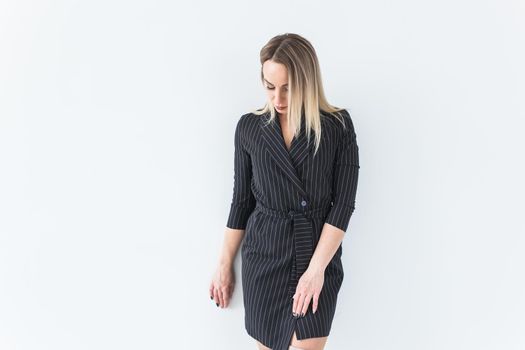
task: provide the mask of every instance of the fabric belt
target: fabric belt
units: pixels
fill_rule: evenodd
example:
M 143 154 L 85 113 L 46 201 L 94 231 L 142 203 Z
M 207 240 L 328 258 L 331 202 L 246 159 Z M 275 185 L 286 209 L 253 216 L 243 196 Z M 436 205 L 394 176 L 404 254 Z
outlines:
M 325 218 L 332 206 L 321 207 L 301 210 L 295 210 L 283 211 L 269 208 L 257 202 L 254 210 L 259 210 L 274 217 L 285 218 L 291 221 L 292 229 L 294 236 L 294 245 L 295 249 L 292 266 L 291 275 L 289 282 L 289 292 L 290 298 L 294 294 L 299 279 L 308 267 L 313 254 L 313 228 L 311 218 Z

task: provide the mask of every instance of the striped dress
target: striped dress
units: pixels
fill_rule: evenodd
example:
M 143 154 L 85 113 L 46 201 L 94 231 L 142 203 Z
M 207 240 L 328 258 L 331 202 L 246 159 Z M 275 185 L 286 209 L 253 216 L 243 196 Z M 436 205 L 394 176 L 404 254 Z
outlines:
M 344 118 L 346 129 L 338 119 L 321 111 L 322 136 L 320 146 L 314 157 L 313 132 L 309 143 L 305 130 L 305 117 L 303 112 L 300 135 L 292 139 L 290 151 L 286 146 L 278 116 L 270 123 L 270 113 L 259 115 L 248 113 L 241 116 L 237 123 L 234 140 L 235 149 L 233 197 L 226 226 L 233 229 L 244 229 L 245 233 L 241 247 L 243 300 L 246 332 L 252 337 L 273 350 L 287 350 L 295 330 L 297 339 L 328 336 L 336 308 L 337 296 L 343 280 L 344 273 L 341 261 L 342 249 L 341 244 L 325 269 L 324 282 L 319 298 L 317 312 L 313 314 L 311 301 L 305 317 L 294 317 L 292 313 L 293 299 L 298 280 L 307 267 L 319 240 L 324 223 L 328 223 L 346 232 L 354 209 L 359 169 L 358 149 L 354 127 L 348 111 L 344 108 L 341 114 Z

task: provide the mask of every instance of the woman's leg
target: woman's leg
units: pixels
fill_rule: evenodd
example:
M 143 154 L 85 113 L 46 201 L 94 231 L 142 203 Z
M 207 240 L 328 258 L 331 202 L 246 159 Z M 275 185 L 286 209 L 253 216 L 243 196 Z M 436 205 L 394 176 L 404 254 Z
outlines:
M 263 344 L 256 340 L 257 346 L 258 346 L 258 350 L 271 350 L 271 349 L 263 345 Z
M 327 337 L 321 337 L 311 338 L 300 340 L 297 339 L 295 331 L 293 335 L 289 350 L 323 350 L 327 341 Z M 257 345 L 259 350 L 272 350 L 261 343 L 256 340 Z
M 292 338 L 291 344 L 290 345 L 290 349 L 309 350 L 323 350 L 325 346 L 328 337 L 327 336 L 323 337 L 307 338 L 308 339 L 299 340 L 297 339 L 295 331 L 294 332 Z

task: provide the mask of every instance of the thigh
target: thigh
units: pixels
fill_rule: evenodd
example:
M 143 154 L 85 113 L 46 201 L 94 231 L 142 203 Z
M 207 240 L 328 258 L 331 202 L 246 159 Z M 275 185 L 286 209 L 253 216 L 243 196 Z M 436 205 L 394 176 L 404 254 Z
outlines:
M 263 344 L 256 340 L 257 346 L 258 346 L 258 350 L 271 350 L 271 349 L 263 345 Z
M 290 345 L 299 348 L 303 350 L 323 350 L 325 346 L 328 337 L 321 337 L 309 338 L 301 340 L 298 340 L 294 331 L 293 336 Z

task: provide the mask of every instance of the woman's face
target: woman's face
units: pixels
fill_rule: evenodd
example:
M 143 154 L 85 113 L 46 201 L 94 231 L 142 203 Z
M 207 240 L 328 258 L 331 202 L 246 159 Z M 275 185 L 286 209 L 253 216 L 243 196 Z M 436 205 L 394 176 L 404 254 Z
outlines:
M 263 65 L 263 84 L 266 90 L 268 99 L 272 103 L 279 114 L 287 115 L 288 91 L 288 75 L 286 67 L 283 64 L 277 63 L 271 60 L 266 60 Z

